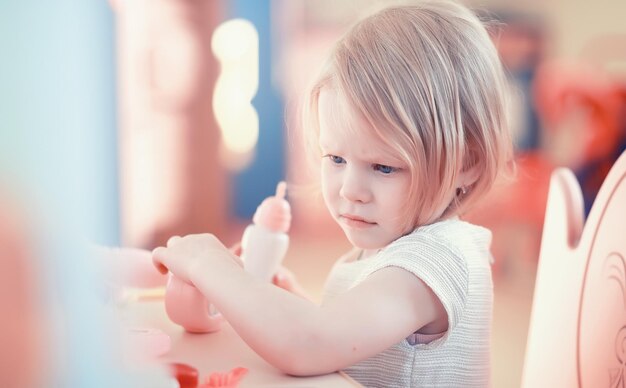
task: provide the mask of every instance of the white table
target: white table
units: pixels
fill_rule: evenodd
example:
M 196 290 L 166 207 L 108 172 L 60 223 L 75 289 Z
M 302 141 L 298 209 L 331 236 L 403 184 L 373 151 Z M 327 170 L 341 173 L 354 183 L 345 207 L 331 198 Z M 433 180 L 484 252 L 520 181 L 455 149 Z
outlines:
M 140 326 L 160 329 L 171 337 L 171 350 L 160 358 L 166 362 L 178 362 L 187 364 L 198 369 L 201 381 L 213 372 L 227 372 L 236 367 L 243 367 L 248 369 L 248 374 L 240 381 L 240 387 L 310 387 L 349 388 L 360 387 L 360 385 L 342 372 L 319 376 L 309 377 L 297 377 L 286 375 L 265 361 L 250 348 L 226 322 L 218 332 L 203 334 L 194 334 L 186 332 L 183 328 L 171 322 L 167 316 L 165 310 L 163 300 L 156 300 L 131 302 L 124 310 L 122 315 L 126 325 Z

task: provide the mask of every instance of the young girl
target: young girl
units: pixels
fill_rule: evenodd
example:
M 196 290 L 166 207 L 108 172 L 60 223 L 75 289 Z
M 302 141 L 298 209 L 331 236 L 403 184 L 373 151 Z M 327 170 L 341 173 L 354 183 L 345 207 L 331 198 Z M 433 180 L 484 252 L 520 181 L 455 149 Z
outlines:
M 505 122 L 503 69 L 486 30 L 475 16 L 463 6 L 451 2 L 423 3 L 387 8 L 359 22 L 337 44 L 325 70 L 310 92 L 304 115 L 312 134 L 316 137 L 321 164 L 321 185 L 326 206 L 356 249 L 341 258 L 330 273 L 321 307 L 271 284 L 260 282 L 242 270 L 235 256 L 210 234 L 171 238 L 166 248 L 156 248 L 153 256 L 156 266 L 193 284 L 210 299 L 248 345 L 270 363 L 289 374 L 311 375 L 343 370 L 366 387 L 452 386 L 483 387 L 490 385 L 490 335 L 493 297 L 489 248 L 491 237 L 489 230 L 462 221 L 457 217 L 488 191 L 511 157 L 511 146 Z

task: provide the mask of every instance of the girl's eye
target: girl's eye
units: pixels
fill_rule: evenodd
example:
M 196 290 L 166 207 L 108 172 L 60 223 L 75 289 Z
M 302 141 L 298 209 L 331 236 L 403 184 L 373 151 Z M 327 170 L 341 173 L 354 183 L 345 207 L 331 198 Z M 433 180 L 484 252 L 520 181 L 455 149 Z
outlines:
M 374 167 L 375 170 L 380 172 L 383 174 L 387 175 L 392 173 L 398 170 L 397 168 L 385 165 L 377 164 L 375 164 Z
M 345 163 L 345 161 L 342 157 L 334 155 L 327 155 L 328 158 L 335 164 L 341 164 Z

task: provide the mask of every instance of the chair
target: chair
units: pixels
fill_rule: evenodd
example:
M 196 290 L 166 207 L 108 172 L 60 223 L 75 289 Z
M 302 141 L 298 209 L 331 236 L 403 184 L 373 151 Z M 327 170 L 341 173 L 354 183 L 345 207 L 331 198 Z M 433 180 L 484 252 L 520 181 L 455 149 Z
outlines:
M 543 231 L 522 381 L 522 387 L 626 387 L 626 151 L 615 163 L 599 191 L 586 222 L 583 219 L 583 201 L 580 186 L 569 169 L 558 169 L 552 174 Z

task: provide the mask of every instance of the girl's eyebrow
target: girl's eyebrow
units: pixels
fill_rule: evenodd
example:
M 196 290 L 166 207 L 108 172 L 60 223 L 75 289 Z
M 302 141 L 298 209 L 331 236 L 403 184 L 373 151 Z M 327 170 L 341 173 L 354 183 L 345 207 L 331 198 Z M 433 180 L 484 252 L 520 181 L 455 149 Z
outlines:
M 318 143 L 320 148 L 325 149 L 334 148 L 329 143 L 320 139 Z
M 372 163 L 393 166 L 403 165 L 406 163 L 402 159 L 392 154 L 391 152 L 378 150 L 370 153 L 367 157 Z

